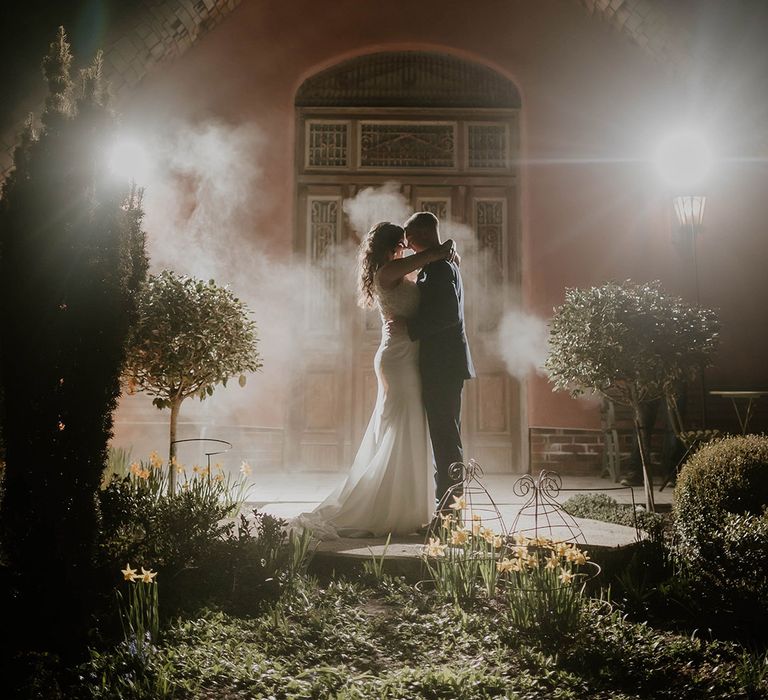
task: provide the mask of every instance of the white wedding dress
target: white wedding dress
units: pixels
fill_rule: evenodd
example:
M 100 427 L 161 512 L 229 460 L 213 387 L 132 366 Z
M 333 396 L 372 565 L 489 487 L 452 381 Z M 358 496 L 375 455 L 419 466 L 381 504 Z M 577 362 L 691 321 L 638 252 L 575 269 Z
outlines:
M 426 416 L 421 394 L 421 382 L 418 364 L 419 344 L 410 340 L 405 330 L 390 333 L 383 323 L 381 342 L 373 362 L 378 384 L 377 400 L 372 416 L 346 480 L 312 512 L 303 514 L 296 519 L 294 526 L 310 528 L 318 539 L 334 539 L 341 536 L 362 537 L 410 534 L 429 521 L 434 495 L 431 452 Z M 395 317 L 411 317 L 416 313 L 419 301 L 419 291 L 416 284 L 405 278 L 393 289 L 383 289 L 375 277 L 374 282 L 374 297 L 383 321 Z

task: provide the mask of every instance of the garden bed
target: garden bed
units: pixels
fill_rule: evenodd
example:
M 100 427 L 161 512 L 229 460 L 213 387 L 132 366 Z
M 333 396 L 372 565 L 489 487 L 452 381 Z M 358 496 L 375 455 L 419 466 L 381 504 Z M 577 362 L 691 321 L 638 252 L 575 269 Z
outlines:
M 745 654 L 739 645 L 655 631 L 646 625 L 628 622 L 606 602 L 588 601 L 579 627 L 572 635 L 548 637 L 516 629 L 503 605 L 479 602 L 465 610 L 421 592 L 400 580 L 385 578 L 375 585 L 336 581 L 324 587 L 303 579 L 293 592 L 255 616 L 244 617 L 211 610 L 176 621 L 166 631 L 159 646 L 139 675 L 129 670 L 136 664 L 125 646 L 99 656 L 79 670 L 83 681 L 77 691 L 86 697 L 283 698 L 479 698 L 760 698 L 760 660 Z

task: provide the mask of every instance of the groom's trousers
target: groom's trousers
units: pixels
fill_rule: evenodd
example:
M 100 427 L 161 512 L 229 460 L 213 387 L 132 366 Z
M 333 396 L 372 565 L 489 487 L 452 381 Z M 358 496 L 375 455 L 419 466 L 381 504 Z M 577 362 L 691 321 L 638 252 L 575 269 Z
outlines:
M 444 376 L 430 376 L 426 373 L 422 378 L 422 390 L 434 455 L 435 471 L 435 496 L 438 506 L 449 488 L 462 479 L 449 476 L 450 466 L 456 462 L 463 462 L 463 449 L 461 437 L 461 404 L 464 379 Z

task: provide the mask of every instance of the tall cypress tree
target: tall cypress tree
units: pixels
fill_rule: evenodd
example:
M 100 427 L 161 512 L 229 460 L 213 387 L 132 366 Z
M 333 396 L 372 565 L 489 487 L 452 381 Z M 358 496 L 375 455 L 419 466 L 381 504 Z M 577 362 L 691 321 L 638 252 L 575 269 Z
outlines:
M 140 194 L 106 175 L 106 152 L 115 123 L 102 82 L 100 54 L 73 82 L 71 75 L 72 56 L 62 27 L 42 64 L 49 91 L 38 131 L 29 122 L 14 156 L 14 169 L 4 183 L 0 200 L 0 384 L 4 393 L 2 429 L 5 445 L 5 493 L 1 509 L 3 548 L 21 593 L 20 603 L 28 619 L 29 640 L 44 648 L 68 647 L 86 631 L 92 602 L 93 559 L 98 523 L 96 497 L 112 432 L 112 416 L 120 391 L 119 380 L 125 357 L 125 340 L 135 316 L 137 292 L 147 272 Z

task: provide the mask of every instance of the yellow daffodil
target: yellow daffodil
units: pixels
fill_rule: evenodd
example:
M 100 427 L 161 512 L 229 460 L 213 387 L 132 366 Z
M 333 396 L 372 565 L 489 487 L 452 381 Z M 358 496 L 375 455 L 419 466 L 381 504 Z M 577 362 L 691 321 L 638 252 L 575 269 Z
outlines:
M 469 539 L 469 532 L 463 528 L 459 528 L 451 532 L 451 545 L 462 545 L 467 543 Z
M 511 559 L 505 558 L 496 563 L 498 573 L 503 573 L 511 571 L 518 572 L 522 569 L 520 561 L 516 559 Z
M 154 578 L 157 576 L 157 572 L 154 572 L 150 570 L 146 570 L 142 565 L 141 569 L 141 573 L 140 577 L 143 583 L 148 583 L 146 584 L 152 583 Z
M 457 511 L 466 509 L 467 505 L 466 501 L 463 495 L 459 496 L 453 495 L 454 502 L 449 507 Z
M 214 481 L 220 482 L 223 481 L 225 477 L 224 477 L 223 473 L 218 472 L 214 477 Z
M 126 564 L 126 568 L 120 571 L 122 572 L 125 581 L 133 581 L 138 578 L 137 571 L 131 568 L 130 564 Z
M 150 475 L 150 471 L 146 469 L 142 469 L 138 472 L 137 476 L 142 479 L 148 479 Z
M 567 585 L 571 583 L 574 579 L 574 574 L 564 569 L 561 572 L 559 577 L 562 582 Z
M 429 544 L 425 546 L 425 552 L 427 556 L 438 557 L 445 556 L 445 550 L 447 546 L 446 544 L 441 544 L 440 538 L 429 538 Z
M 521 533 L 514 533 L 513 538 L 516 544 L 520 546 L 527 546 L 530 540 L 525 534 Z
M 524 561 L 526 567 L 530 569 L 534 569 L 538 568 L 539 564 L 539 560 L 537 554 L 528 554 Z
M 525 545 L 517 545 L 512 548 L 512 552 L 513 556 L 519 559 L 522 559 L 528 556 L 528 547 Z
M 451 523 L 452 523 L 454 518 L 453 514 L 449 513 L 440 513 L 441 522 L 443 527 L 450 528 Z
M 129 468 L 130 469 L 130 473 L 137 476 L 142 470 L 141 466 L 139 462 L 132 462 Z
M 473 536 L 480 536 L 482 531 L 484 528 L 479 520 L 473 520 L 471 529 Z
M 478 521 L 478 522 L 482 520 L 482 517 L 478 514 L 474 513 L 476 514 L 472 514 L 472 520 L 474 521 Z
M 566 554 L 566 560 L 577 565 L 584 565 L 590 559 L 586 552 L 574 547 L 568 550 Z
M 242 461 L 240 467 L 240 473 L 245 476 L 250 476 L 252 473 L 252 469 L 250 465 L 246 461 Z
M 156 451 L 152 451 L 149 456 L 150 465 L 154 468 L 158 469 L 162 467 L 163 463 L 162 459 Z M 172 460 L 172 463 L 175 458 L 175 456 Z
M 545 568 L 548 570 L 553 570 L 558 568 L 560 562 L 560 558 L 553 550 L 547 558 L 546 557 L 546 561 Z
M 568 544 L 564 542 L 561 541 L 553 543 L 555 551 L 559 556 L 564 557 L 570 548 Z
M 501 548 L 503 543 L 503 539 L 500 535 L 496 535 L 494 534 L 492 539 L 489 543 L 493 546 L 494 549 L 499 549 Z

